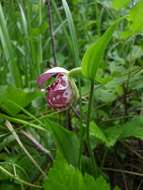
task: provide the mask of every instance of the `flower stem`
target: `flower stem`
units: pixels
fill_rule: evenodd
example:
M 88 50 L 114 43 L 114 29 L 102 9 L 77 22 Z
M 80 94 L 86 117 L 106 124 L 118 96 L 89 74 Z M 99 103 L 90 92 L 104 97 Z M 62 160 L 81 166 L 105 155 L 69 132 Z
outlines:
M 75 76 L 79 76 L 81 73 L 81 67 L 77 67 L 69 71 L 68 75 L 71 77 Z
M 97 165 L 95 161 L 94 155 L 92 151 L 90 140 L 90 122 L 91 118 L 92 104 L 93 97 L 94 91 L 94 81 L 91 81 L 90 93 L 88 107 L 87 119 L 86 132 L 86 138 L 88 150 L 91 161 L 93 168 L 93 172 L 95 175 L 96 177 L 97 175 Z
M 79 150 L 78 165 L 78 166 L 81 171 L 82 167 L 81 160 L 82 156 L 82 152 L 84 140 L 83 141 L 84 135 L 84 131 L 83 124 L 82 120 L 83 120 L 82 103 L 81 94 L 81 82 L 79 77 L 78 77 L 78 81 L 79 93 L 79 98 L 80 114 L 80 122 L 79 120 L 80 124 L 79 122 L 80 126 L 80 145 Z M 69 71 L 68 76 L 70 77 L 74 77 L 81 75 L 81 67 L 77 67 Z M 76 90 L 76 87 L 75 88 Z M 78 92 L 77 93 L 78 95 Z
M 80 141 L 79 154 L 78 165 L 80 170 L 82 170 L 82 165 L 81 161 L 82 155 L 82 151 L 84 143 L 84 138 L 83 140 L 84 136 L 84 129 L 83 124 L 82 120 L 83 122 L 83 117 L 82 104 L 81 95 L 82 97 L 81 92 L 81 83 L 80 79 L 78 79 L 79 89 L 79 95 L 80 99 L 79 97 L 80 112 Z

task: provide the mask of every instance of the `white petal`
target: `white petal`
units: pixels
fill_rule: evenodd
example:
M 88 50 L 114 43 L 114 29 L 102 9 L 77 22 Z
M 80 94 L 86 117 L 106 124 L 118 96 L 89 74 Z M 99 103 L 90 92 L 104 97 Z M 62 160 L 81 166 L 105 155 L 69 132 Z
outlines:
M 46 73 L 54 73 L 52 74 L 56 73 L 54 74 L 59 73 L 68 73 L 69 71 L 61 67 L 54 67 L 50 69 L 48 69 L 45 73 L 44 71 L 44 75 Z

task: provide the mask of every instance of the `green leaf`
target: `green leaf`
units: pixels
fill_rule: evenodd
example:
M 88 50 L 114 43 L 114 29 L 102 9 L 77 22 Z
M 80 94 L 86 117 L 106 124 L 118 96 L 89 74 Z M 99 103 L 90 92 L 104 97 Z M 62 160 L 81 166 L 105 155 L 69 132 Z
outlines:
M 90 125 L 90 135 L 96 139 L 103 143 L 108 147 L 110 147 L 114 145 L 119 138 L 121 134 L 122 130 L 122 128 L 120 127 L 111 127 L 106 130 L 101 128 L 102 127 L 98 127 L 95 122 L 91 122 Z
M 113 189 L 116 190 L 122 190 L 117 186 Z
M 33 99 L 39 95 L 39 93 L 37 92 L 27 92 L 21 89 L 11 86 L 0 86 L 0 108 L 4 110 L 6 112 L 11 115 L 14 115 L 21 111 L 20 107 L 25 107 L 29 104 L 30 104 Z M 17 105 L 19 106 L 16 106 Z
M 127 38 L 133 35 L 137 35 L 135 34 L 139 33 L 143 31 L 143 10 L 142 12 L 143 8 L 143 1 L 141 0 L 137 3 L 136 4 L 130 11 L 129 11 L 127 19 L 128 19 L 128 23 L 127 27 L 125 31 L 121 33 L 121 37 L 123 38 Z
M 116 143 L 120 136 L 122 132 L 123 128 L 123 126 L 111 126 L 113 127 L 109 127 L 109 128 L 104 130 L 105 135 L 107 140 L 106 142 L 106 146 L 110 147 L 114 145 Z
M 0 189 L 3 190 L 7 189 L 10 190 L 16 190 L 14 189 L 19 188 L 20 190 L 20 186 L 13 184 L 8 183 L 10 184 L 7 183 L 9 182 L 4 182 L 6 183 L 1 183 L 0 185 Z
M 108 143 L 108 145 L 109 145 L 113 146 L 116 142 L 116 141 L 120 139 L 120 140 L 122 139 L 129 138 L 133 137 L 131 138 L 137 138 L 143 140 L 143 117 L 137 117 L 132 120 L 122 125 L 118 125 L 110 127 L 106 129 L 104 129 L 104 133 L 105 133 Z
M 110 190 L 110 185 L 105 181 L 103 177 L 99 177 L 96 181 L 92 176 L 86 175 L 88 174 L 82 175 L 82 174 L 79 170 L 68 164 L 62 156 L 58 154 L 54 163 L 53 168 L 51 168 L 48 174 L 48 176 L 45 180 L 44 189 L 47 190 L 70 190 Z
M 113 0 L 112 5 L 113 8 L 118 10 L 127 6 L 128 6 L 128 4 L 132 1 L 130 0 Z
M 96 190 L 100 190 L 98 189 L 103 190 L 110 190 L 110 185 L 106 182 L 102 176 L 98 178 L 95 182 L 94 186 L 92 188 Z M 89 182 L 91 181 L 90 179 Z M 90 190 L 90 188 L 88 189 Z
M 118 125 L 102 129 L 103 128 L 100 128 L 93 122 L 90 123 L 90 135 L 96 139 L 103 143 L 108 147 L 110 147 L 114 145 L 118 140 L 129 138 L 137 138 L 143 140 L 143 117 L 137 117 L 133 119 L 122 125 Z
M 97 101 L 98 100 L 99 100 L 106 103 L 112 102 L 116 99 L 116 95 L 114 91 L 113 93 L 109 88 L 105 89 L 100 88 L 96 90 L 94 95 Z M 116 86 L 117 88 L 117 85 Z
M 122 128 L 123 129 L 121 134 L 120 136 L 120 139 L 131 137 L 139 138 L 139 139 L 143 140 L 143 117 L 138 117 L 128 122 L 124 125 L 123 124 Z
M 98 68 L 101 67 L 102 67 L 105 51 L 112 37 L 113 33 L 117 26 L 117 24 L 122 20 L 120 19 L 116 21 L 108 28 L 108 30 L 96 41 L 98 42 L 93 43 L 87 50 L 84 55 L 82 61 L 82 71 L 84 76 L 93 80 L 95 80 L 96 73 Z
M 101 128 L 98 127 L 95 122 L 91 122 L 90 125 L 90 135 L 93 136 L 98 139 L 101 140 L 101 141 L 106 143 L 107 140 L 105 135 Z
M 34 35 L 36 37 L 40 35 L 47 30 L 48 26 L 48 24 L 46 22 L 41 25 L 42 26 L 36 27 L 31 29 L 31 39 Z
M 64 156 L 68 162 L 75 166 L 79 165 L 78 164 L 79 152 L 79 142 L 77 136 L 72 132 L 60 126 L 59 124 L 52 121 L 50 121 L 48 122 L 55 138 L 58 146 L 61 152 Z
M 75 27 L 72 16 L 70 9 L 66 0 L 62 0 L 63 7 L 65 11 L 66 16 L 68 24 L 68 26 L 70 34 L 72 49 L 73 53 L 72 51 L 74 57 L 75 65 L 76 66 L 78 66 L 79 61 L 79 57 L 78 42 L 76 32 Z

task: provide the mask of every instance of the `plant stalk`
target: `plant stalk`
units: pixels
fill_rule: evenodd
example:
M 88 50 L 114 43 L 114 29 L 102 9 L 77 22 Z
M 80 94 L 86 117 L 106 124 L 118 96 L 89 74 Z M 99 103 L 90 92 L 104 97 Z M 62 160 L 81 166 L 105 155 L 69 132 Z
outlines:
M 93 173 L 94 171 L 95 176 L 97 176 L 97 165 L 95 161 L 94 154 L 93 154 L 91 145 L 90 140 L 90 123 L 91 119 L 92 103 L 94 91 L 94 81 L 91 81 L 90 93 L 88 106 L 87 119 L 86 132 L 86 136 L 87 146 L 89 154 L 93 168 Z
M 78 79 L 79 89 L 79 94 L 80 100 L 79 98 L 80 112 L 80 121 L 79 119 L 80 125 L 80 141 L 79 154 L 78 165 L 80 170 L 82 170 L 82 162 L 81 164 L 82 153 L 84 142 L 84 129 L 83 124 L 82 120 L 83 122 L 83 117 L 82 104 L 81 95 L 82 97 L 81 92 L 81 83 L 80 79 Z
M 82 71 L 81 67 L 77 67 L 69 71 L 68 75 L 71 77 L 75 77 L 81 75 Z

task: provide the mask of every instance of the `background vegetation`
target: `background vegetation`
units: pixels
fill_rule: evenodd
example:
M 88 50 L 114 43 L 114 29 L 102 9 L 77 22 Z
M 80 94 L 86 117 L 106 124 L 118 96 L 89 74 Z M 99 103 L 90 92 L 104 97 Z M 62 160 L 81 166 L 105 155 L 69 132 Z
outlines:
M 143 0 L 72 0 L 68 2 L 65 0 L 51 0 L 50 10 L 48 6 L 48 1 L 44 2 L 41 0 L 1 0 L 0 3 L 0 189 L 3 190 L 31 190 L 39 188 L 47 190 L 52 190 L 56 189 L 61 190 L 81 190 L 96 189 L 108 190 L 112 189 L 117 190 L 139 190 L 143 189 L 143 102 L 143 69 L 142 65 L 143 51 L 143 38 L 142 34 L 143 28 Z M 60 112 L 49 108 L 45 100 L 45 96 L 37 87 L 36 80 L 40 73 L 54 66 L 58 66 L 63 67 L 69 70 L 81 66 L 83 72 L 74 78 L 80 92 L 80 98 L 76 104 L 68 111 Z M 91 151 L 89 149 L 86 134 L 87 127 L 89 127 L 89 132 Z M 91 103 L 92 109 L 90 117 L 86 118 L 89 112 L 89 106 L 93 95 Z M 90 91 L 90 84 L 92 80 L 96 83 L 92 85 L 94 91 Z

